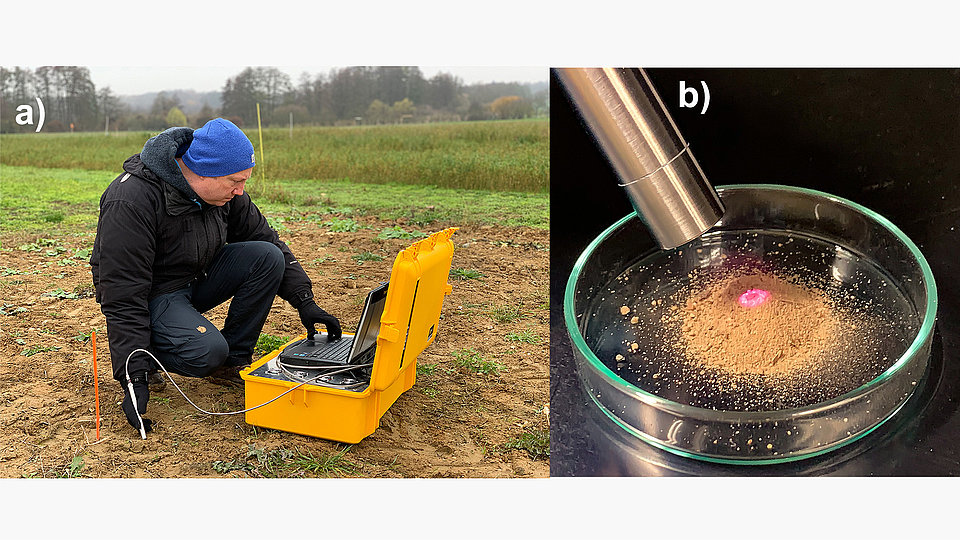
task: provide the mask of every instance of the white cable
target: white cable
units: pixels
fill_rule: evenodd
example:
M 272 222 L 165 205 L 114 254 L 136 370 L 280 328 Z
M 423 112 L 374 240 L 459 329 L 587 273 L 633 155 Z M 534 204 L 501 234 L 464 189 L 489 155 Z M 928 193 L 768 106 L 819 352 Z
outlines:
M 204 414 L 218 416 L 232 415 L 244 413 L 260 408 L 273 402 L 303 385 L 308 384 L 317 379 L 323 376 L 338 373 L 344 371 L 349 371 L 367 365 L 354 366 L 350 366 L 341 370 L 331 372 L 326 371 L 310 379 L 305 380 L 298 378 L 301 382 L 266 402 L 259 405 L 238 411 L 228 412 L 213 412 L 207 411 L 196 405 L 182 390 L 175 382 L 170 374 L 154 355 L 145 349 L 139 348 L 132 351 L 128 356 L 125 362 L 125 372 L 127 380 L 127 384 L 134 410 L 137 414 L 140 421 L 140 431 L 142 439 L 146 439 L 146 433 L 142 416 L 140 415 L 132 382 L 129 375 L 128 367 L 129 361 L 133 354 L 139 352 L 145 353 L 151 357 L 164 372 L 170 381 L 181 395 L 196 409 Z
M 140 426 L 139 428 L 142 439 L 146 439 L 146 432 L 142 416 L 139 413 L 137 406 L 134 388 L 131 379 L 129 378 L 129 374 L 127 374 L 127 383 L 129 394 L 130 392 L 131 400 L 134 409 L 137 413 Z
M 152 357 L 154 355 L 143 349 L 134 349 L 128 356 L 125 362 L 125 373 L 128 390 L 130 394 L 131 403 L 134 410 L 137 414 L 140 425 L 140 433 L 143 440 L 146 440 L 146 432 L 142 416 L 140 414 L 132 381 L 130 377 L 128 367 L 129 361 L 133 354 L 139 351 L 145 352 Z

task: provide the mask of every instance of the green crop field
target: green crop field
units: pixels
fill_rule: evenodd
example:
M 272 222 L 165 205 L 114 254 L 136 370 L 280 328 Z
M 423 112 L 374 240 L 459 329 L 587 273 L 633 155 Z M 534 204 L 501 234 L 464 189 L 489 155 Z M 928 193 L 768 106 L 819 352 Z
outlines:
M 254 178 L 270 181 L 345 180 L 361 183 L 397 184 L 505 192 L 547 193 L 549 189 L 549 121 L 545 119 L 528 120 L 342 127 L 270 128 L 259 132 L 256 127 L 244 129 L 255 146 L 258 163 Z M 106 171 L 117 170 L 124 159 L 140 150 L 151 134 L 146 132 L 92 133 L 14 134 L 0 136 L 0 165 Z
M 278 225 L 287 220 L 322 214 L 357 215 L 376 215 L 384 219 L 406 218 L 409 222 L 424 225 L 434 222 L 447 223 L 472 223 L 549 228 L 548 195 L 538 193 L 496 192 L 393 184 L 373 185 L 347 181 L 296 180 L 274 182 L 265 190 L 258 188 L 255 179 L 249 185 L 252 196 L 264 213 Z M 95 231 L 100 194 L 117 175 L 117 171 L 95 171 L 32 167 L 0 166 L 0 234 L 22 231 L 27 233 L 83 231 Z
M 277 224 L 315 214 L 376 215 L 386 219 L 406 218 L 411 223 L 477 223 L 548 228 L 549 124 L 546 120 L 323 128 L 303 128 L 262 130 L 264 157 L 260 160 L 260 135 L 256 129 L 246 131 L 257 149 L 258 165 L 247 188 L 259 206 Z M 140 150 L 151 133 L 129 133 L 20 134 L 0 136 L 0 233 L 94 230 L 100 194 L 120 172 L 123 160 Z

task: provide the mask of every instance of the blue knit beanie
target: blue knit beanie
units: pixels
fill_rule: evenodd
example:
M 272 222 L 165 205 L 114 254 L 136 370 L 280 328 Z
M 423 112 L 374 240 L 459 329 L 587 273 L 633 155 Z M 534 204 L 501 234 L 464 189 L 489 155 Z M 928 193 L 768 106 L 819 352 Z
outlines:
M 249 169 L 255 165 L 253 145 L 243 132 L 233 123 L 222 118 L 216 118 L 208 122 L 202 127 L 194 131 L 192 141 L 182 157 L 183 162 L 188 168 L 199 176 L 210 177 L 226 176 Z

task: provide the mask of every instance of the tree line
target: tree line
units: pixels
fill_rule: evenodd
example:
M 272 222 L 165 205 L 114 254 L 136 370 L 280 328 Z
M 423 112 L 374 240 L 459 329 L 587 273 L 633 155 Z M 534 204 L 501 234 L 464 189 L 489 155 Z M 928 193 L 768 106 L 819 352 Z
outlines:
M 517 83 L 464 84 L 458 77 L 442 72 L 427 79 L 418 67 L 357 67 L 335 68 L 324 74 L 301 74 L 296 83 L 285 73 L 274 67 L 248 67 L 226 80 L 221 90 L 219 103 L 205 103 L 198 109 L 187 112 L 178 94 L 164 91 L 157 94 L 149 110 L 131 108 L 107 86 L 97 89 L 87 68 L 72 66 L 43 66 L 33 70 L 17 67 L 0 69 L 0 132 L 33 131 L 16 123 L 17 106 L 35 103 L 35 97 L 42 98 L 46 111 L 45 131 L 147 130 L 158 131 L 171 126 L 187 125 L 197 127 L 217 116 L 229 118 L 240 126 L 256 126 L 258 118 L 263 126 L 287 125 L 291 120 L 297 125 L 342 125 L 509 119 L 548 115 L 549 111 L 548 89 L 531 91 L 530 86 Z

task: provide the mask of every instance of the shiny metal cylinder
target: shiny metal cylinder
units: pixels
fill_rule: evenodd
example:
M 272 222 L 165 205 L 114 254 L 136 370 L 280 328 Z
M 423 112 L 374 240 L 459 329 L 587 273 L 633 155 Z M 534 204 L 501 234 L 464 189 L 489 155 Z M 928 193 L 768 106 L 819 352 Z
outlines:
M 678 247 L 701 235 L 718 222 L 724 213 L 722 203 L 695 159 L 645 72 L 639 69 L 605 68 L 563 68 L 557 70 L 560 79 L 591 133 L 610 162 L 636 211 L 663 249 Z

